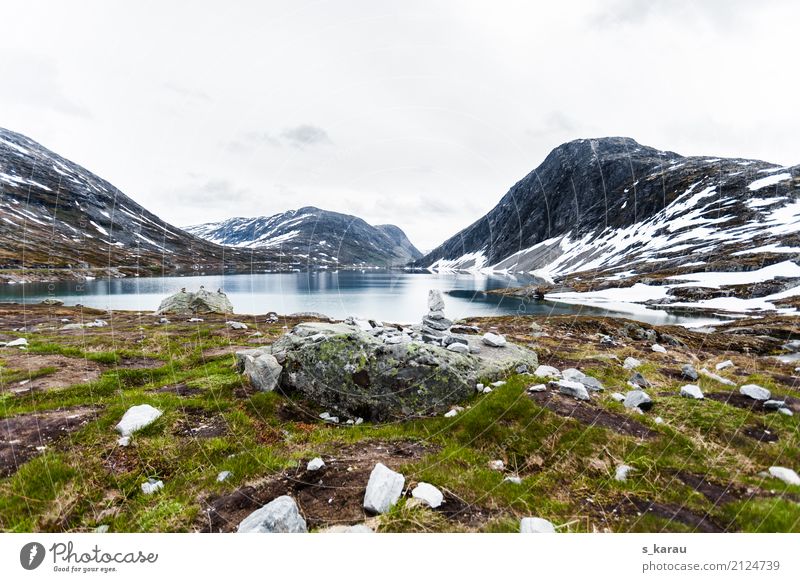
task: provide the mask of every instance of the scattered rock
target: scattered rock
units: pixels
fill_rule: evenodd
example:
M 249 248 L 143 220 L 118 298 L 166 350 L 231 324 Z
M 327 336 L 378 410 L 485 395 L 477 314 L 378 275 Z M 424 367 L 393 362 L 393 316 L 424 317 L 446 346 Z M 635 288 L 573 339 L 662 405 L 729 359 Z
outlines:
M 620 402 L 624 402 L 624 401 L 626 397 L 625 395 L 619 392 L 615 392 L 611 394 L 611 396 L 615 401 Z
M 162 489 L 163 489 L 164 485 L 163 481 L 150 478 L 147 482 L 141 484 L 141 489 L 144 495 L 150 495 Z
M 800 485 L 800 477 L 794 470 L 784 467 L 774 466 L 769 468 L 769 474 L 789 485 Z
M 488 463 L 489 468 L 492 470 L 499 471 L 503 471 L 505 468 L 505 463 L 501 460 L 493 460 Z
M 704 396 L 699 386 L 691 384 L 681 386 L 680 392 L 680 396 L 689 398 L 698 399 L 704 399 Z
M 325 467 L 325 464 L 322 458 L 317 457 L 308 462 L 306 469 L 312 472 L 317 471 Z
M 122 437 L 129 437 L 135 432 L 148 426 L 162 415 L 161 411 L 147 404 L 143 404 L 129 408 L 115 428 L 119 432 Z
M 740 394 L 747 396 L 755 400 L 764 401 L 769 400 L 771 395 L 770 391 L 760 386 L 753 384 L 748 384 L 743 386 L 739 390 Z
M 421 500 L 425 504 L 432 508 L 437 508 L 442 504 L 444 497 L 442 493 L 439 489 L 432 485 L 421 481 L 412 491 L 412 498 Z
M 787 406 L 785 400 L 766 400 L 763 404 L 763 408 L 767 410 L 778 410 Z
M 730 386 L 734 386 L 737 384 L 732 381 L 715 374 L 704 368 L 700 369 L 700 374 L 708 378 L 716 381 L 724 385 Z
M 619 482 L 625 482 L 629 474 L 634 468 L 625 464 L 617 466 L 615 473 L 615 480 Z
M 448 345 L 447 348 L 450 351 L 458 353 L 467 354 L 471 351 L 468 345 L 463 343 L 453 342 Z
M 454 408 L 444 414 L 444 417 L 448 418 L 452 418 L 456 416 L 458 414 L 458 410 Z
M 483 335 L 482 340 L 484 344 L 493 347 L 500 348 L 505 347 L 507 343 L 505 337 L 499 334 L 495 334 L 490 332 Z
M 286 494 L 275 499 L 246 517 L 238 526 L 238 533 L 307 533 L 306 520 L 301 516 L 294 500 Z
M 536 385 L 529 386 L 527 389 L 528 392 L 543 392 L 547 389 L 545 384 L 534 384 Z
M 364 508 L 369 512 L 381 514 L 387 512 L 390 508 L 396 504 L 400 497 L 405 483 L 405 479 L 403 475 L 390 469 L 381 463 L 377 463 L 371 473 L 367 486 L 363 504 Z
M 7 348 L 8 347 L 20 347 L 20 348 L 29 346 L 28 341 L 26 338 L 18 338 L 16 339 L 11 341 L 5 344 Z
M 631 384 L 637 386 L 641 388 L 650 388 L 651 384 L 641 373 L 636 372 L 630 377 L 629 381 Z
M 717 364 L 715 367 L 717 371 L 721 371 L 730 368 L 734 366 L 734 363 L 730 360 L 726 360 Z
M 196 313 L 216 313 L 225 314 L 233 312 L 233 307 L 226 294 L 219 290 L 215 293 L 210 292 L 206 290 L 201 286 L 197 292 L 188 292 L 184 289 L 168 297 L 162 301 L 156 313 L 157 315 L 168 314 L 192 315 Z
M 222 471 L 218 473 L 216 480 L 218 482 L 223 482 L 230 478 L 232 476 L 232 472 L 225 470 L 227 471 Z
M 241 373 L 245 374 L 255 388 L 263 392 L 269 392 L 274 390 L 278 385 L 282 367 L 268 349 L 262 348 L 247 350 L 235 352 L 237 370 Z
M 667 352 L 666 348 L 665 348 L 659 344 L 653 344 L 651 347 L 652 351 L 657 353 L 661 353 L 663 354 Z
M 628 370 L 632 370 L 642 365 L 641 361 L 635 358 L 631 357 L 627 357 L 624 361 L 623 368 Z
M 785 407 L 783 408 L 778 409 L 778 413 L 782 414 L 786 416 L 793 416 L 793 411 L 790 409 Z
M 686 378 L 690 380 L 695 381 L 699 379 L 699 375 L 698 373 L 692 364 L 684 364 L 681 369 L 681 375 Z
M 647 411 L 651 409 L 653 405 L 652 400 L 648 394 L 641 390 L 628 391 L 623 402 L 625 407 L 631 409 L 637 408 L 643 411 Z
M 565 380 L 576 382 L 581 382 L 587 377 L 584 373 L 574 368 L 569 368 L 561 371 L 561 377 Z
M 597 379 L 593 377 L 587 375 L 581 382 L 587 389 L 594 391 L 603 391 L 604 387 L 602 383 Z
M 509 475 L 509 476 L 504 477 L 503 482 L 509 482 L 516 485 L 521 485 L 522 483 L 522 479 L 517 475 Z
M 590 397 L 586 387 L 582 383 L 568 380 L 559 380 L 550 383 L 551 388 L 557 389 L 561 393 L 570 396 L 579 400 L 590 400 Z
M 534 376 L 541 378 L 561 378 L 561 372 L 556 368 L 552 366 L 544 365 L 539 365 L 534 372 Z
M 40 302 L 41 305 L 54 306 L 63 306 L 64 302 L 58 299 L 52 298 L 46 298 Z
M 319 418 L 327 422 L 330 422 L 335 424 L 339 423 L 339 418 L 340 417 L 331 415 L 329 412 L 325 411 L 325 412 L 319 414 Z
M 520 533 L 556 533 L 554 525 L 549 521 L 545 519 L 536 517 L 531 517 L 529 518 L 523 518 L 520 523 Z
M 236 321 L 225 321 L 226 325 L 232 329 L 237 330 L 247 330 L 248 326 L 244 323 Z

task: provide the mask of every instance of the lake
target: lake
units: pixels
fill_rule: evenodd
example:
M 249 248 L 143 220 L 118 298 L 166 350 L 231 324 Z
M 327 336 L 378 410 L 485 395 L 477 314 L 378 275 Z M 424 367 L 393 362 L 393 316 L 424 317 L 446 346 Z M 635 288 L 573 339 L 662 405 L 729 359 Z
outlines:
M 537 301 L 486 294 L 489 290 L 508 287 L 517 287 L 535 282 L 534 278 L 525 276 L 454 273 L 445 274 L 396 271 L 351 271 L 323 272 L 111 279 L 6 285 L 0 285 L 0 301 L 36 303 L 47 297 L 58 298 L 68 305 L 80 304 L 101 309 L 153 311 L 166 296 L 184 287 L 188 290 L 196 290 L 202 285 L 213 292 L 220 287 L 228 295 L 237 313 L 261 314 L 273 311 L 283 315 L 299 312 L 320 312 L 339 319 L 354 315 L 401 323 L 418 322 L 427 310 L 427 294 L 429 289 L 439 289 L 444 293 L 447 315 L 451 320 L 465 317 L 516 314 L 554 315 L 616 315 L 656 324 L 706 323 L 709 319 L 674 315 L 658 310 L 632 305 L 623 312 L 547 301 Z

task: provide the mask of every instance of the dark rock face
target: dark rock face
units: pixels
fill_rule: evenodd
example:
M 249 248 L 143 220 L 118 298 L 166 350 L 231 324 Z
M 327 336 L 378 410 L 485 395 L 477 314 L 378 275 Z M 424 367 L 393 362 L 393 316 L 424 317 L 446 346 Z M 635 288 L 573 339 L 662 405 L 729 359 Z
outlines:
M 640 145 L 630 138 L 615 137 L 568 142 L 553 150 L 541 165 L 513 186 L 492 211 L 414 263 L 421 267 L 467 268 L 484 265 L 515 270 L 531 270 L 544 267 L 563 257 L 555 274 L 584 270 L 611 271 L 636 259 L 643 259 L 638 272 L 665 270 L 698 259 L 692 252 L 710 253 L 725 246 L 730 253 L 778 241 L 787 244 L 800 242 L 796 229 L 787 228 L 786 217 L 771 213 L 777 209 L 798 202 L 800 181 L 800 166 L 789 168 L 754 160 L 689 157 Z M 745 265 L 747 258 L 722 253 L 713 260 Z M 767 225 L 783 221 L 778 233 Z M 728 237 L 715 235 L 721 229 L 733 233 Z M 792 257 L 784 254 L 780 260 Z
M 247 218 L 233 218 L 222 222 L 202 224 L 185 228 L 188 232 L 215 243 L 243 248 L 270 249 L 290 254 L 304 254 L 307 266 L 357 266 L 361 265 L 380 266 L 402 265 L 421 257 L 421 253 L 413 246 L 400 228 L 393 225 L 373 226 L 354 216 L 326 211 L 311 206 L 267 217 Z
M 113 268 L 123 274 L 171 274 L 179 272 L 214 273 L 251 269 L 250 260 L 254 259 L 256 267 L 277 268 L 287 260 L 272 253 L 227 249 L 189 234 L 165 222 L 138 204 L 111 184 L 78 165 L 58 155 L 25 136 L 0 128 L 0 267 L 63 268 Z

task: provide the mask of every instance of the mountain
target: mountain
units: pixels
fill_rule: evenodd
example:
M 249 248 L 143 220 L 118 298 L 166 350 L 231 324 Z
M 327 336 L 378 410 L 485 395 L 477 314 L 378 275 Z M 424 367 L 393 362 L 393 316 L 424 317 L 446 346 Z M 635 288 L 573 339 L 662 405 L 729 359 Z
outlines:
M 681 271 L 693 266 L 697 270 L 743 270 L 800 256 L 800 166 L 786 167 L 755 160 L 689 157 L 644 146 L 627 137 L 573 140 L 554 149 L 538 167 L 513 186 L 490 212 L 414 263 L 414 266 L 443 270 L 488 270 L 535 273 L 553 280 L 575 273 L 604 274 L 621 278 L 643 273 Z
M 232 218 L 224 221 L 191 226 L 184 228 L 188 232 L 217 244 L 252 249 L 269 249 L 298 254 L 310 264 L 318 266 L 334 266 L 343 264 L 366 265 L 402 265 L 421 257 L 421 253 L 413 246 L 400 228 L 393 225 L 372 226 L 357 217 L 328 211 L 313 207 L 305 207 L 266 217 L 246 218 Z
M 108 182 L 23 135 L 0 128 L 0 279 L 19 280 L 78 278 L 99 274 L 116 276 L 299 270 L 320 265 L 311 261 L 302 244 L 265 246 L 249 248 L 230 247 L 195 236 L 167 223 L 135 202 Z M 390 259 L 405 262 L 419 256 L 404 236 L 402 241 L 351 216 L 340 220 L 356 231 L 368 230 L 371 234 L 358 237 L 358 242 L 339 257 L 339 267 L 384 266 Z M 336 236 L 329 239 L 331 257 L 337 255 Z

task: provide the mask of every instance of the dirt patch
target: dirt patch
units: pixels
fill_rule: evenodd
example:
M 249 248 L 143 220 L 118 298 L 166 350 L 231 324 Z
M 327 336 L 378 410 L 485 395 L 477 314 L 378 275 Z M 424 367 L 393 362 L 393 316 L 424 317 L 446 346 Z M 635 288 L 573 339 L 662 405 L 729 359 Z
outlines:
M 100 365 L 90 360 L 66 357 L 61 355 L 50 355 L 29 353 L 19 351 L 1 350 L 0 357 L 7 371 L 0 375 L 0 392 L 27 393 L 33 391 L 61 389 L 74 385 L 86 383 L 96 380 L 102 372 Z M 16 371 L 15 380 L 10 383 L 3 378 L 12 371 Z
M 442 515 L 449 520 L 472 529 L 477 529 L 501 513 L 500 511 L 490 509 L 469 503 L 444 488 L 442 491 L 444 498 L 443 504 L 432 510 Z
M 82 427 L 96 416 L 96 408 L 83 407 L 20 415 L 0 420 L 0 477 L 5 477 L 16 472 L 20 466 L 30 459 L 42 453 L 61 438 Z
M 233 360 L 235 352 L 249 349 L 253 349 L 253 345 L 234 345 L 230 346 L 226 346 L 211 348 L 202 351 L 201 357 L 205 360 L 210 360 L 226 356 L 230 356 Z
M 733 391 L 722 391 L 718 392 L 712 392 L 705 394 L 706 398 L 755 412 L 765 412 L 761 401 L 755 400 L 749 397 Z
M 163 393 L 170 393 L 185 397 L 197 395 L 203 391 L 201 389 L 184 383 L 175 384 L 166 386 L 153 390 L 154 392 Z
M 566 397 L 551 391 L 532 393 L 530 397 L 540 405 L 554 413 L 566 418 L 573 418 L 586 425 L 602 427 L 621 434 L 642 438 L 655 438 L 659 434 L 639 422 L 625 415 L 608 411 L 597 405 Z
M 685 471 L 675 471 L 675 477 L 691 488 L 705 496 L 710 502 L 717 506 L 736 501 L 746 497 L 752 497 L 744 487 L 730 483 L 723 485 L 708 480 L 705 476 Z
M 223 416 L 219 413 L 213 413 L 201 408 L 190 407 L 186 407 L 182 410 L 184 417 L 179 421 L 175 431 L 175 435 L 197 438 L 211 438 L 225 435 L 228 431 L 228 426 Z
M 765 427 L 759 424 L 759 425 L 748 426 L 741 432 L 746 436 L 757 441 L 770 443 L 773 442 L 777 442 L 779 439 L 778 435 L 772 430 Z
M 726 530 L 716 523 L 708 513 L 697 513 L 682 505 L 667 503 L 652 502 L 635 497 L 626 497 L 625 499 L 610 507 L 611 512 L 626 516 L 638 515 L 648 513 L 670 521 L 675 521 L 691 527 L 695 532 L 710 533 L 719 533 Z
M 143 357 L 129 357 L 120 359 L 118 363 L 111 367 L 134 369 L 154 369 L 159 368 L 165 365 L 164 361 L 159 359 Z
M 311 529 L 343 524 L 353 524 L 362 522 L 368 517 L 363 508 L 363 500 L 369 476 L 375 464 L 381 462 L 394 469 L 434 451 L 433 447 L 412 441 L 394 442 L 371 441 L 345 446 L 334 455 L 322 455 L 326 467 L 313 473 L 305 470 L 307 458 L 297 467 L 267 478 L 260 482 L 243 487 L 227 495 L 206 500 L 197 526 L 203 532 L 234 532 L 241 520 L 254 511 L 279 496 L 288 494 L 294 498 Z

